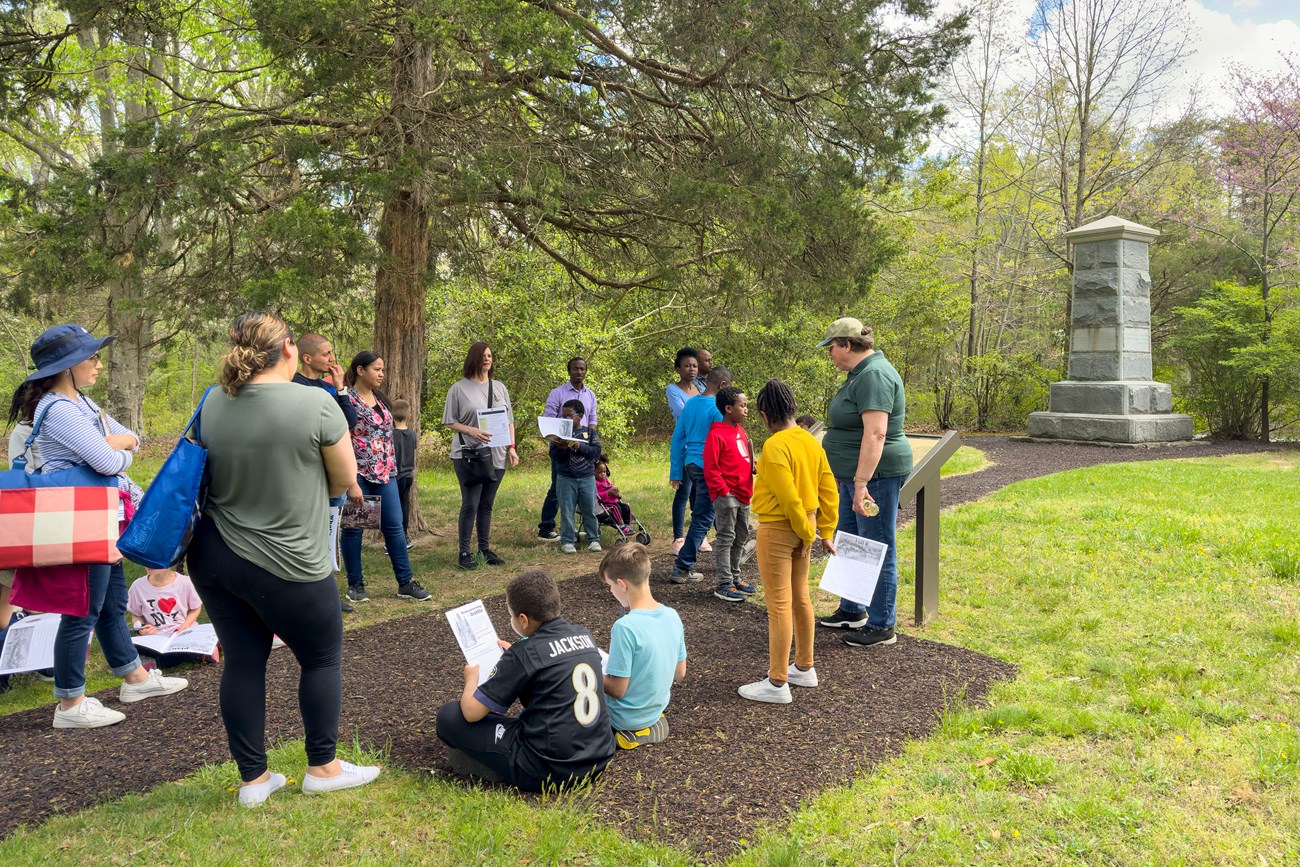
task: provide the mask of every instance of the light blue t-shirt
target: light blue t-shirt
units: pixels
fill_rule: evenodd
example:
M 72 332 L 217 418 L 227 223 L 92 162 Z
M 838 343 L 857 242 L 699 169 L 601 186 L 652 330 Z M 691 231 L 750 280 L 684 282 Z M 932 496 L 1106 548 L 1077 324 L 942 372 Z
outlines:
M 622 698 L 607 697 L 607 709 L 614 728 L 626 731 L 647 728 L 655 723 L 669 703 L 674 674 L 678 663 L 686 658 L 683 627 L 676 610 L 661 604 L 656 610 L 632 609 L 613 624 L 606 675 L 629 678 L 628 690 Z

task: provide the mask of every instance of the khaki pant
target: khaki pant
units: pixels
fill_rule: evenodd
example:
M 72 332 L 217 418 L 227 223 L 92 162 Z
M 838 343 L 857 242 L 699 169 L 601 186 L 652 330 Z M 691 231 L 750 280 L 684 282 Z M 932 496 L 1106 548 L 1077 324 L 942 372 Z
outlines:
M 784 683 L 787 679 L 792 636 L 795 648 L 795 663 L 802 668 L 814 666 L 813 649 L 815 619 L 808 586 L 811 548 L 801 540 L 787 520 L 760 523 L 757 534 L 756 556 L 767 609 L 769 629 L 769 678 L 776 683 Z

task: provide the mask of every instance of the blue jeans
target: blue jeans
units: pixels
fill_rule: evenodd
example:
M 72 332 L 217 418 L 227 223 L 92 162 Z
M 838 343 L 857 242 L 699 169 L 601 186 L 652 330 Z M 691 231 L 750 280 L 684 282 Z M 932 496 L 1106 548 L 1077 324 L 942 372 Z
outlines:
M 572 544 L 576 542 L 577 534 L 574 519 L 575 507 L 581 510 L 584 528 L 588 542 L 598 541 L 600 537 L 599 527 L 595 512 L 596 504 L 595 476 L 573 477 L 557 474 L 556 483 L 560 522 L 560 539 L 562 544 Z
M 692 518 L 685 537 L 685 542 L 674 563 L 674 568 L 681 571 L 689 571 L 694 567 L 698 554 L 698 550 L 714 520 L 713 504 L 701 466 L 687 462 L 684 473 L 683 488 L 688 478 L 692 486 Z
M 410 582 L 413 575 L 407 551 L 407 539 L 402 527 L 402 516 L 396 480 L 392 478 L 385 484 L 374 483 L 358 476 L 358 482 L 364 495 L 377 495 L 381 497 L 381 527 L 390 560 L 399 586 Z M 363 584 L 361 553 L 362 530 L 355 528 L 341 529 L 340 536 L 345 568 L 349 585 Z
M 85 617 L 61 616 L 54 648 L 54 696 L 59 699 L 74 698 L 85 694 L 85 668 L 89 635 L 93 629 L 112 673 L 116 676 L 124 676 L 139 667 L 141 662 L 133 644 L 126 624 L 127 590 L 123 566 L 121 562 L 111 566 L 107 564 L 89 566 L 88 574 L 88 611 Z
M 852 478 L 837 478 L 839 497 L 839 515 L 836 529 L 876 541 L 888 546 L 870 606 L 841 598 L 840 609 L 847 613 L 858 614 L 868 612 L 867 628 L 890 629 L 895 625 L 897 584 L 896 527 L 900 493 L 906 475 L 884 478 L 874 478 L 868 484 L 868 492 L 879 508 L 878 516 L 864 517 L 853 511 L 854 483 Z
M 681 483 L 674 495 L 672 506 L 673 539 L 684 538 L 685 532 L 687 507 L 692 498 L 693 486 L 689 473 L 684 473 Z

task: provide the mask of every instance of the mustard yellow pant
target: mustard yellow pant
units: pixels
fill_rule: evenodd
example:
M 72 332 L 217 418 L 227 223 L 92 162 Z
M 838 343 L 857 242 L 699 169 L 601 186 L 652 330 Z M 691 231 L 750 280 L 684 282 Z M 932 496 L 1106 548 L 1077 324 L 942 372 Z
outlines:
M 767 609 L 769 632 L 769 678 L 776 683 L 784 683 L 787 679 L 792 637 L 795 650 L 795 663 L 802 668 L 814 666 L 813 649 L 815 620 L 808 584 L 810 561 L 810 547 L 801 540 L 787 520 L 759 523 L 756 556 Z

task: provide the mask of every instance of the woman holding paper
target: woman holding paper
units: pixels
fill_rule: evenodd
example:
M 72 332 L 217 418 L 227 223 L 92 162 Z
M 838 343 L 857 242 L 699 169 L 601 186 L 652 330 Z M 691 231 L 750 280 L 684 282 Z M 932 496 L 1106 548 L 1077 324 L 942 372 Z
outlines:
M 301 670 L 298 694 L 308 766 L 302 782 L 303 793 L 316 794 L 365 785 L 379 775 L 379 767 L 360 767 L 338 760 L 336 753 L 341 705 L 342 619 L 331 564 L 328 521 L 329 497 L 340 495 L 356 483 L 356 460 L 344 415 L 335 399 L 321 388 L 303 388 L 293 382 L 299 354 L 287 323 L 270 313 L 249 313 L 236 318 L 229 331 L 231 349 L 221 360 L 221 391 L 204 402 L 200 416 L 201 443 L 208 451 L 209 488 L 206 504 L 187 555 L 191 577 L 221 643 L 225 660 L 220 687 L 221 714 L 242 782 L 237 799 L 242 806 L 255 807 L 287 783 L 285 775 L 269 771 L 265 746 L 266 667 L 276 634 L 290 649 Z
M 477 568 L 477 561 L 471 552 L 470 541 L 476 527 L 479 552 L 488 565 L 504 565 L 504 560 L 490 549 L 490 538 L 493 504 L 506 467 L 516 467 L 519 460 L 515 445 L 515 421 L 508 391 L 502 382 L 492 378 L 493 354 L 487 343 L 479 341 L 470 346 L 463 367 L 463 377 L 451 386 L 447 394 L 442 420 L 453 432 L 451 456 L 461 491 L 461 505 L 458 524 L 459 568 L 469 570 Z
M 848 375 L 827 408 L 827 428 L 822 442 L 839 490 L 838 530 L 870 539 L 888 546 L 870 606 L 843 597 L 835 613 L 819 621 L 823 627 L 852 630 L 843 638 L 848 645 L 863 647 L 894 644 L 895 605 L 897 588 L 896 525 L 901 486 L 912 470 L 912 450 L 903 431 L 905 416 L 904 385 L 898 373 L 874 344 L 872 330 L 855 318 L 841 318 L 832 323 L 819 347 L 826 347 L 834 364 Z
M 384 360 L 372 351 L 363 351 L 353 358 L 344 376 L 345 385 L 351 388 L 347 398 L 355 410 L 357 420 L 350 432 L 357 463 L 357 477 L 347 493 L 350 501 L 360 504 L 363 495 L 380 496 L 380 521 L 388 556 L 396 577 L 398 598 L 425 601 L 431 596 L 413 577 L 402 520 L 393 437 L 393 419 L 388 398 L 381 389 L 385 376 Z M 348 585 L 347 597 L 353 602 L 369 602 L 364 582 L 361 555 L 362 528 L 345 527 L 340 534 Z

